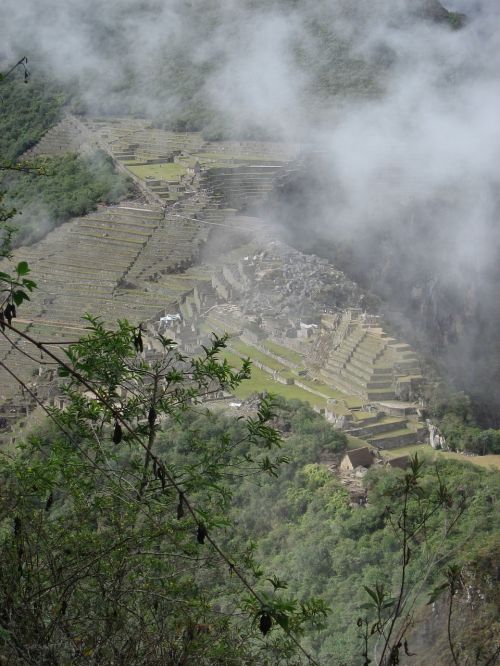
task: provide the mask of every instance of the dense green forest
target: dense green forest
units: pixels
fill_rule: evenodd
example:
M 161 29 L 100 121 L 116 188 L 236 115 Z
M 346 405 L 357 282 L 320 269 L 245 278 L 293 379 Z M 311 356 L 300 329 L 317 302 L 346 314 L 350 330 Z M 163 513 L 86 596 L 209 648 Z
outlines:
M 479 455 L 484 455 L 488 453 L 500 454 L 500 429 L 481 427 L 476 415 L 480 410 L 480 406 L 474 405 L 469 396 L 461 392 L 457 393 L 452 391 L 439 382 L 433 389 L 428 397 L 428 403 L 430 407 L 430 414 L 446 440 L 447 446 L 453 451 L 467 452 Z
M 16 244 L 28 243 L 36 241 L 51 229 L 73 217 L 83 215 L 96 208 L 98 203 L 107 204 L 117 203 L 133 191 L 131 178 L 115 172 L 111 158 L 101 151 L 97 151 L 92 155 L 80 158 L 75 154 L 68 154 L 61 157 L 38 158 L 30 162 L 30 170 L 26 172 L 11 172 L 3 178 L 1 185 L 7 193 L 6 203 L 22 212 L 11 221 L 17 228 L 15 239 Z
M 346 439 L 303 403 L 280 401 L 259 416 L 240 420 L 190 404 L 194 385 L 184 385 L 178 364 L 168 402 L 159 402 L 168 418 L 154 423 L 149 400 L 155 389 L 147 383 L 140 403 L 134 397 L 120 408 L 131 419 L 139 415 L 138 435 L 151 437 L 154 424 L 155 442 L 148 467 L 131 431 L 118 429 L 108 408 L 70 389 L 71 406 L 64 412 L 52 411 L 59 428 L 48 425 L 19 447 L 17 458 L 2 457 L 1 475 L 4 498 L 0 529 L 2 602 L 9 615 L 0 615 L 0 652 L 16 663 L 44 663 L 97 663 L 122 659 L 129 663 L 198 663 L 305 664 L 282 628 L 294 632 L 317 664 L 364 664 L 363 627 L 376 621 L 377 613 L 369 595 L 382 588 L 389 611 L 397 594 L 403 570 L 400 521 L 404 486 L 414 472 L 381 467 L 370 471 L 364 482 L 368 492 L 367 507 L 353 506 L 339 478 L 321 463 L 322 457 L 345 451 Z M 434 588 L 445 587 L 446 573 L 453 565 L 463 581 L 454 601 L 460 610 L 452 626 L 462 662 L 481 648 L 485 664 L 493 652 L 498 608 L 490 568 L 499 566 L 495 535 L 499 475 L 472 466 L 443 460 L 436 464 L 422 463 L 408 513 L 415 528 L 423 503 L 429 502 L 425 529 L 412 538 L 405 565 L 408 623 L 405 634 L 410 651 L 418 641 L 421 657 L 429 647 L 420 632 L 431 611 L 425 606 Z M 69 354 L 73 367 L 90 379 L 107 376 L 103 397 L 114 395 L 116 382 L 148 372 L 140 359 L 134 364 L 132 340 L 120 348 L 100 327 Z M 211 355 L 197 367 L 198 376 L 232 382 L 227 369 Z M 265 603 L 260 608 L 232 571 L 234 565 Z M 449 664 L 449 646 L 440 634 L 440 650 L 433 655 L 435 664 Z M 468 584 L 482 597 L 480 614 L 467 604 Z M 259 638 L 259 619 L 265 614 L 276 627 Z M 211 549 L 212 538 L 231 559 L 229 566 Z M 130 359 L 125 375 L 114 363 L 125 353 Z M 475 619 L 464 630 L 459 620 L 469 612 Z M 121 340 L 134 331 L 121 323 Z M 196 507 L 197 527 L 186 506 Z M 164 480 L 161 465 L 177 485 Z
M 242 77 L 254 78 L 254 71 L 245 69 L 245 49 L 250 55 L 257 47 L 259 33 L 267 22 L 275 27 L 262 45 L 269 62 L 261 62 L 272 73 L 277 51 L 288 65 L 282 76 L 294 73 L 295 101 L 309 119 L 320 118 L 334 103 L 379 97 L 383 92 L 397 56 L 392 48 L 382 46 L 372 54 L 363 51 L 366 27 L 377 23 L 379 8 L 369 3 L 307 3 L 276 0 L 269 2 L 246 0 L 227 6 L 217 0 L 205 1 L 202 12 L 194 2 L 166 4 L 155 0 L 134 3 L 108 5 L 103 12 L 98 3 L 74 4 L 67 9 L 67 19 L 78 26 L 80 43 L 74 45 L 83 51 L 82 66 L 71 67 L 57 61 L 58 48 L 45 53 L 34 35 L 30 41 L 23 38 L 23 26 L 12 42 L 21 49 L 29 48 L 30 61 L 55 71 L 71 90 L 71 103 L 74 110 L 85 113 L 148 117 L 161 127 L 185 131 L 202 130 L 207 138 L 238 137 L 276 138 L 280 123 L 273 117 L 260 117 L 247 108 L 246 82 L 227 79 L 236 62 L 242 65 Z M 395 6 L 390 16 L 396 25 L 404 24 L 408 19 L 435 22 L 455 28 L 460 26 L 463 17 L 444 9 L 437 0 Z M 37 127 L 46 120 L 36 119 L 23 139 L 24 149 L 34 142 Z M 283 34 L 283 17 L 289 13 L 292 27 Z M 232 95 L 233 83 L 242 84 L 241 94 Z M 20 109 L 26 97 L 17 95 Z M 44 117 L 48 119 L 48 109 L 42 106 Z M 274 87 L 281 87 L 278 77 Z
M 363 651 L 357 619 L 363 615 L 368 596 L 365 589 L 383 581 L 392 590 L 396 589 L 401 571 L 401 546 L 387 509 L 391 501 L 391 489 L 403 472 L 383 467 L 371 470 L 364 483 L 368 489 L 369 502 L 366 508 L 350 506 L 348 492 L 337 477 L 321 464 L 322 456 L 345 449 L 345 439 L 305 404 L 280 401 L 275 423 L 285 434 L 282 452 L 291 459 L 276 478 L 249 478 L 230 486 L 233 497 L 232 516 L 238 528 L 228 541 L 232 548 L 253 544 L 256 554 L 267 570 L 287 581 L 290 593 L 304 599 L 311 595 L 320 597 L 331 608 L 324 629 L 307 637 L 306 642 L 321 663 L 358 664 Z M 423 582 L 416 605 L 417 610 L 425 606 L 430 591 L 439 580 L 442 570 L 452 562 L 471 567 L 481 552 L 495 557 L 496 542 L 494 532 L 498 509 L 492 499 L 498 495 L 498 473 L 485 471 L 470 465 L 442 460 L 436 465 L 425 463 L 422 482 L 427 491 L 438 484 L 436 474 L 446 479 L 451 503 L 429 521 L 430 534 L 426 544 L 416 541 L 409 575 L 413 583 Z M 227 418 L 203 416 L 193 422 L 191 418 L 179 424 L 177 452 L 184 458 L 192 449 L 192 432 L 204 442 L 219 437 L 230 424 Z M 454 502 L 462 496 L 466 495 L 467 509 L 459 521 L 455 532 L 443 540 L 443 526 Z M 490 612 L 493 618 L 497 609 L 493 606 L 484 609 L 483 623 Z M 438 553 L 441 560 L 438 568 L 428 565 Z M 470 635 L 468 648 L 472 654 L 476 644 Z M 176 429 L 168 435 L 169 444 Z M 425 571 L 428 579 L 421 581 Z
M 15 73 L 5 81 L 0 82 L 0 165 L 13 162 L 23 153 L 37 143 L 46 131 L 60 120 L 62 105 L 71 97 L 71 90 L 58 84 L 38 70 L 36 76 L 31 76 L 25 84 L 20 72 Z

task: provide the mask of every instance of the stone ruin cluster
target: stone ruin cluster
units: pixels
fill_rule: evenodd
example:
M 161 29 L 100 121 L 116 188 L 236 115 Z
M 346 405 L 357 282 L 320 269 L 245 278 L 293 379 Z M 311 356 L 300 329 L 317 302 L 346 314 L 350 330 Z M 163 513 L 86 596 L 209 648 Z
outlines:
M 213 282 L 219 298 L 239 305 L 244 316 L 255 321 L 261 326 L 268 319 L 274 320 L 280 329 L 279 320 L 288 321 L 290 326 L 300 327 L 300 321 L 304 324 L 318 324 L 323 313 L 346 307 L 355 307 L 359 304 L 361 295 L 358 287 L 341 272 L 335 269 L 329 262 L 314 255 L 307 255 L 296 250 L 281 242 L 275 241 L 251 255 L 244 257 L 235 264 L 224 266 Z

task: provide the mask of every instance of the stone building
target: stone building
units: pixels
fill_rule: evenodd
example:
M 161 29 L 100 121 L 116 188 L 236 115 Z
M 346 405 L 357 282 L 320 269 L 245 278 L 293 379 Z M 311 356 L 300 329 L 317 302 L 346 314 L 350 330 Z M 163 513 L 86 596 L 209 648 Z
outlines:
M 360 448 L 351 450 L 346 452 L 340 464 L 340 469 L 344 471 L 353 471 L 358 467 L 369 468 L 374 462 L 374 457 L 372 451 L 369 447 L 362 447 Z

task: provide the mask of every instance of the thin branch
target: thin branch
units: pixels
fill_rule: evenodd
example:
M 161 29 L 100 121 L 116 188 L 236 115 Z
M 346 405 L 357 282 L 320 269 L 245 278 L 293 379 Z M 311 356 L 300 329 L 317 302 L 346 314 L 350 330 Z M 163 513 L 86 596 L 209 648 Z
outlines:
M 447 634 L 448 642 L 452 656 L 455 666 L 460 666 L 457 657 L 455 653 L 454 646 L 451 634 L 451 630 L 452 610 L 454 591 L 454 586 L 451 582 L 450 591 L 450 597 L 448 609 L 447 620 Z

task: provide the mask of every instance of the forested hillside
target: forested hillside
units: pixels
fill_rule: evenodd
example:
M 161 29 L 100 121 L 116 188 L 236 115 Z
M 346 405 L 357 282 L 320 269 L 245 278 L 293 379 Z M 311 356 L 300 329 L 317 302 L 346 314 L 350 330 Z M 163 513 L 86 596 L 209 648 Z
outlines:
M 303 405 L 282 403 L 277 422 L 286 433 L 283 451 L 290 459 L 278 477 L 255 481 L 251 477 L 233 487 L 234 501 L 233 515 L 239 530 L 229 542 L 234 548 L 254 541 L 258 555 L 267 570 L 287 581 L 289 592 L 305 600 L 311 594 L 324 600 L 331 609 L 323 630 L 306 638 L 306 643 L 323 664 L 358 664 L 363 651 L 361 633 L 357 621 L 369 599 L 365 587 L 374 588 L 377 583 L 384 583 L 389 588 L 397 585 L 401 572 L 400 534 L 391 519 L 391 511 L 397 516 L 397 499 L 389 511 L 391 492 L 404 473 L 388 468 L 374 469 L 365 480 L 370 502 L 366 508 L 350 506 L 349 492 L 321 461 L 334 452 L 341 452 L 346 443 L 321 418 Z M 425 465 L 421 484 L 428 490 L 437 489 L 439 477 L 446 479 L 449 505 L 429 520 L 427 541 L 416 540 L 412 548 L 409 586 L 421 584 L 412 612 L 417 620 L 408 635 L 410 651 L 414 652 L 410 634 L 420 635 L 416 662 L 409 659 L 400 663 L 426 663 L 422 647 L 426 640 L 422 624 L 431 611 L 425 609 L 431 590 L 443 582 L 439 570 L 453 563 L 465 572 L 476 570 L 476 578 L 488 600 L 474 626 L 465 631 L 458 618 L 454 633 L 461 634 L 462 658 L 481 647 L 485 655 L 497 630 L 489 624 L 497 612 L 494 588 L 498 581 L 491 578 L 490 557 L 496 558 L 497 538 L 494 534 L 497 509 L 492 499 L 498 492 L 498 473 L 478 470 L 466 464 L 442 461 L 436 469 L 432 464 Z M 467 509 L 460 519 L 455 530 L 443 540 L 443 527 L 455 504 L 466 497 Z M 445 640 L 434 663 L 444 666 L 451 662 Z M 458 614 L 474 615 L 473 607 L 460 597 Z M 202 439 L 206 438 L 206 425 L 199 421 L 191 426 Z M 439 621 L 443 620 L 447 607 L 439 608 Z M 190 435 L 184 431 L 180 441 L 186 443 Z M 439 557 L 439 568 L 432 564 Z M 183 456 L 188 449 L 181 446 Z M 212 438 L 214 425 L 209 426 Z
M 85 156 L 56 149 L 60 154 L 37 156 L 27 154 L 62 118 L 64 105 L 70 102 L 75 93 L 70 86 L 60 86 L 38 69 L 35 76 L 24 79 L 22 72 L 15 70 L 8 80 L 1 82 L 0 145 L 0 188 L 5 194 L 5 205 L 21 211 L 12 221 L 16 228 L 15 244 L 30 243 L 42 237 L 55 227 L 73 217 L 85 214 L 96 208 L 98 203 L 117 203 L 132 191 L 131 179 L 125 176 L 116 174 L 111 159 L 103 152 L 87 149 Z
M 66 86 L 57 85 L 50 77 L 44 76 L 42 71 L 37 70 L 37 75 L 23 83 L 23 76 L 21 71 L 14 72 L 9 79 L 1 82 L 0 146 L 0 157 L 3 164 L 16 160 L 27 150 L 37 143 L 46 131 L 58 122 L 61 117 L 62 105 L 71 97 L 71 93 Z M 2 69 L 9 61 L 2 60 Z
M 80 158 L 74 153 L 62 157 L 40 158 L 30 161 L 31 171 L 24 173 L 11 173 L 4 177 L 1 184 L 8 194 L 5 202 L 22 212 L 11 221 L 17 228 L 15 239 L 16 245 L 32 242 L 42 237 L 53 228 L 73 217 L 83 215 L 96 208 L 98 204 L 117 203 L 132 191 L 131 182 L 126 176 L 116 174 L 111 159 L 104 153 L 97 152 L 91 155 Z
M 62 39 L 48 50 L 44 43 L 45 36 L 53 29 L 48 14 L 34 4 L 32 19 L 40 22 L 41 32 L 26 39 L 29 28 L 11 12 L 10 20 L 15 26 L 9 41 L 16 50 L 29 51 L 35 72 L 37 64 L 44 64 L 77 93 L 74 108 L 91 114 L 138 115 L 151 118 L 161 126 L 182 130 L 204 130 L 207 136 L 268 136 L 290 130 L 290 123 L 306 129 L 312 118 L 320 122 L 324 112 L 349 99 L 378 97 L 384 92 L 390 72 L 396 63 L 397 53 L 380 42 L 364 50 L 363 43 L 368 30 L 389 18 L 397 26 L 403 26 L 409 21 L 443 24 L 451 29 L 461 26 L 462 16 L 444 9 L 437 0 L 383 4 L 339 2 L 335 3 L 276 0 L 272 2 L 243 1 L 226 5 L 216 0 L 205 1 L 202 9 L 194 3 L 148 1 L 139 3 L 113 4 L 102 8 L 99 3 L 68 3 L 56 21 L 56 30 L 68 23 L 73 26 L 73 40 Z M 288 104 L 298 105 L 290 117 L 283 119 L 278 114 L 292 111 Z M 273 104 L 266 97 L 271 91 Z M 7 4 L 5 22 L 9 20 Z

